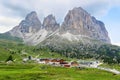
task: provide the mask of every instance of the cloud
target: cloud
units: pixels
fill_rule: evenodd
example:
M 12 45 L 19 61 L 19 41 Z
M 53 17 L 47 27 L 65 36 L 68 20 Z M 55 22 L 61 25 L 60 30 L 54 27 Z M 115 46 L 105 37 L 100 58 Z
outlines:
M 112 44 L 115 45 L 120 46 L 120 42 L 117 42 L 115 43 Z
M 88 12 L 92 14 L 90 15 L 93 15 L 97 17 L 100 17 L 106 15 L 110 8 L 110 2 L 106 1 L 94 1 L 96 2 L 91 2 L 93 3 L 89 4 L 86 6 L 85 7 Z
M 98 18 L 103 16 L 107 14 L 107 13 L 111 8 L 111 7 L 115 6 L 119 6 L 120 4 L 120 0 L 113 0 L 115 1 L 107 0 L 0 0 L 0 16 L 3 16 L 0 21 L 0 23 L 3 27 L 7 26 L 5 27 L 13 26 L 13 28 L 15 24 L 18 24 L 19 19 L 17 18 L 23 19 L 28 13 L 32 11 L 36 11 L 37 12 L 40 19 L 43 20 L 45 16 L 50 15 L 48 14 L 52 14 L 55 15 L 58 22 L 62 22 L 64 18 L 68 11 L 69 10 L 70 10 L 75 7 L 80 7 L 80 6 L 82 7 L 89 12 L 89 13 Z M 10 18 L 9 20 L 7 19 Z
M 14 27 L 10 26 L 8 27 L 7 25 L 7 27 L 2 25 L 2 27 L 0 24 L 0 33 L 3 33 L 12 29 Z
M 13 16 L 16 17 L 17 16 L 18 17 L 18 16 L 24 17 L 27 12 L 31 11 L 30 10 L 26 8 L 27 7 L 21 4 L 18 4 L 18 2 L 16 2 L 17 0 L 15 1 L 15 0 L 9 0 L 9 1 L 4 0 L 2 2 L 3 9 L 1 10 L 1 12 L 4 11 L 3 13 L 5 13 L 5 16 L 6 14 L 10 16 Z M 14 2 L 13 2 L 14 1 Z
M 0 16 L 0 33 L 3 33 L 10 30 L 15 26 L 18 25 L 21 20 L 21 18 L 17 17 L 19 18 L 8 17 L 4 16 Z
M 9 26 L 14 25 L 20 21 L 22 19 L 20 18 L 14 18 L 10 17 L 0 16 L 0 19 L 1 25 L 6 24 L 6 26 Z
M 115 1 L 107 0 L 88 0 L 90 1 L 86 0 L 23 0 L 25 1 L 21 0 L 1 0 L 1 1 L 0 5 L 1 4 L 4 6 L 6 14 L 8 12 L 9 14 L 8 15 L 16 14 L 13 16 L 19 16 L 23 17 L 28 13 L 33 10 L 35 10 L 39 15 L 39 17 L 43 19 L 45 15 L 46 17 L 49 14 L 53 14 L 58 17 L 56 18 L 59 20 L 63 20 L 62 16 L 63 17 L 64 17 L 68 10 L 72 9 L 74 7 L 78 7 L 80 6 L 87 10 L 89 13 L 97 17 L 100 16 L 104 16 L 106 13 L 107 15 L 107 13 L 111 6 L 119 5 L 120 0 L 113 0 Z M 3 8 L 2 11 L 4 11 Z
M 13 12 L 17 12 L 17 14 L 21 13 L 22 14 L 26 14 L 26 12 L 28 12 L 32 10 L 35 10 L 40 13 L 46 16 L 47 14 L 52 13 L 56 14 L 57 13 L 64 13 L 67 11 L 65 10 L 73 9 L 71 8 L 76 7 L 81 6 L 85 8 L 92 13 L 96 13 L 95 12 L 97 13 L 101 11 L 103 12 L 104 10 L 101 9 L 105 9 L 111 4 L 110 0 L 96 0 L 98 1 L 94 0 L 89 0 L 91 1 L 85 0 L 23 0 L 25 1 L 17 0 L 2 0 L 2 5 L 7 8 L 13 11 Z M 116 0 L 115 3 L 115 4 L 118 3 L 118 0 Z

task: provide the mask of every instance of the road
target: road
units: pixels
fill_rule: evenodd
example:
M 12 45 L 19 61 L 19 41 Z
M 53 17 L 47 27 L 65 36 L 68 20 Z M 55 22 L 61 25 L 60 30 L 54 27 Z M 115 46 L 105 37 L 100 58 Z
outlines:
M 113 69 L 101 67 L 97 67 L 97 69 L 103 70 L 114 73 L 115 74 L 120 74 L 120 71 Z

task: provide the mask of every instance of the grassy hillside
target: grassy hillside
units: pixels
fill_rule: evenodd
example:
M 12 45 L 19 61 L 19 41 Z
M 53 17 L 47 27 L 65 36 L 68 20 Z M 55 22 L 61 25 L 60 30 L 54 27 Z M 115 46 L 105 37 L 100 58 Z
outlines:
M 71 42 L 65 39 L 62 39 L 59 37 L 54 36 L 50 37 L 38 45 L 36 46 L 29 46 L 22 44 L 22 40 L 19 38 L 10 36 L 9 33 L 4 33 L 6 34 L 0 34 L 0 45 L 1 49 L 0 54 L 1 60 L 5 57 L 12 55 L 7 53 L 16 53 L 12 56 L 16 56 L 20 58 L 22 54 L 27 53 L 26 55 L 29 56 L 29 55 L 34 56 L 34 57 L 38 55 L 40 57 L 62 57 L 64 56 L 68 58 L 86 59 L 90 59 L 92 58 L 102 60 L 106 63 L 110 63 L 108 64 L 115 63 L 120 63 L 120 47 L 108 44 L 105 44 L 99 41 L 86 38 L 83 38 L 81 41 L 77 42 L 75 41 Z M 4 55 L 4 57 L 1 56 Z M 83 43 L 86 42 L 88 43 Z
M 110 64 L 115 63 L 120 63 L 120 47 L 113 45 L 109 44 L 96 40 L 85 37 L 78 41 L 72 41 L 72 42 L 66 39 L 56 36 L 52 36 L 48 38 L 42 42 L 43 43 L 38 44 L 38 46 L 41 50 L 42 47 L 46 47 L 52 51 L 52 52 L 56 52 L 62 55 L 65 55 L 67 57 L 81 59 L 89 59 L 93 58 L 95 59 L 102 60 L 106 63 Z
M 48 49 L 47 48 L 37 49 L 37 47 L 33 46 L 29 46 L 22 44 L 23 43 L 13 41 L 0 39 L 0 61 L 4 61 L 7 60 L 7 59 L 11 54 L 13 58 L 14 61 L 15 59 L 15 62 L 21 62 L 23 58 L 27 58 L 29 56 L 36 57 L 37 56 L 39 58 L 61 58 L 68 59 L 66 57 L 59 54 L 55 52 L 52 52 Z
M 73 54 L 74 52 L 78 53 L 78 57 L 81 58 L 85 58 L 89 59 L 90 57 L 91 56 L 84 53 L 87 53 L 94 54 L 94 58 L 102 59 L 106 57 L 107 57 L 105 60 L 107 59 L 111 61 L 112 56 L 119 56 L 120 51 L 119 53 L 120 48 L 116 46 L 108 45 L 104 45 L 96 49 L 95 45 L 92 49 L 90 46 L 85 46 L 77 44 L 77 47 L 76 45 L 72 46 L 69 46 L 69 42 L 68 45 L 66 47 L 62 48 L 64 50 L 55 51 L 58 49 L 54 49 L 50 47 L 40 46 L 28 46 L 19 41 L 10 40 L 6 39 L 0 39 L 0 80 L 118 80 L 120 79 L 120 75 L 115 75 L 115 74 L 100 70 L 96 69 L 89 69 L 85 68 L 85 69 L 72 68 L 68 68 L 58 67 L 46 65 L 41 65 L 34 62 L 23 63 L 22 60 L 23 58 L 27 58 L 29 56 L 41 58 L 61 58 L 69 60 L 70 59 L 75 57 Z M 5 61 L 9 58 L 7 57 L 12 56 L 14 62 L 10 64 L 7 64 Z M 119 70 L 119 65 L 114 66 Z M 107 65 L 108 66 L 114 65 L 112 63 L 111 65 Z M 96 53 L 99 54 L 101 55 L 96 55 Z M 67 53 L 71 55 L 64 54 Z M 102 66 L 106 66 L 106 65 L 102 65 Z M 54 47 L 57 48 L 59 47 Z M 79 49 L 81 50 L 78 50 Z M 72 58 L 71 56 L 72 55 Z
M 110 64 L 116 64 L 120 63 L 120 47 L 108 44 L 102 45 L 99 46 L 99 48 L 96 44 L 92 45 L 87 44 L 85 45 L 81 43 L 77 43 L 75 42 L 69 43 L 71 42 L 67 41 L 63 43 L 59 42 L 59 44 L 55 44 L 56 42 L 52 44 L 48 45 L 47 46 L 44 42 L 44 45 L 32 46 L 28 46 L 19 41 L 16 41 L 4 39 L 0 39 L 0 58 L 1 56 L 0 60 L 5 61 L 5 59 L 7 59 L 11 54 L 16 61 L 22 61 L 20 60 L 26 57 L 31 56 L 35 57 L 37 56 L 43 58 L 69 58 L 86 59 L 92 59 L 90 58 L 94 59 L 103 60 L 103 62 Z
M 0 39 L 10 40 L 13 41 L 22 42 L 22 38 L 21 40 L 20 38 L 11 36 L 9 33 L 2 33 L 4 34 L 0 34 Z
M 4 64 L 0 64 L 0 80 L 119 80 L 120 78 L 120 76 L 119 75 L 115 75 L 112 73 L 111 73 L 104 71 L 96 69 L 89 69 L 85 68 L 87 69 L 70 68 L 55 67 L 47 65 L 31 64 L 6 64 L 8 65 Z

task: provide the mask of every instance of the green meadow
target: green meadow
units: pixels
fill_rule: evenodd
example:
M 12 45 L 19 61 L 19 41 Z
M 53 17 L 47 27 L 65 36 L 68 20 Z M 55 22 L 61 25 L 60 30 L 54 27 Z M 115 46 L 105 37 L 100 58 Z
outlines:
M 38 64 L 34 62 L 30 62 L 24 63 L 22 61 L 23 58 L 27 58 L 29 56 L 35 57 L 38 56 L 38 58 L 62 58 L 66 60 L 71 60 L 71 58 L 68 58 L 55 52 L 48 51 L 50 50 L 48 49 L 38 49 L 32 46 L 27 46 L 23 44 L 20 43 L 22 42 L 17 42 L 4 40 L 0 39 L 0 80 L 120 80 L 120 75 L 116 75 L 112 73 L 105 71 L 100 70 L 91 68 L 81 68 L 83 69 L 75 68 L 69 68 L 57 67 L 48 65 L 44 65 Z M 13 61 L 14 59 L 13 63 L 11 63 L 7 64 L 6 61 L 11 54 Z M 111 65 L 101 65 L 104 66 L 108 67 L 110 66 L 111 68 Z M 119 67 L 119 65 L 114 66 L 118 69 Z
M 46 65 L 35 64 L 31 63 L 33 64 L 28 63 L 24 64 L 23 63 L 19 64 L 15 64 L 14 63 L 10 64 L 0 64 L 0 80 L 118 80 L 120 79 L 120 75 L 116 75 L 112 73 L 96 69 L 90 68 L 85 68 L 81 69 L 77 68 L 68 68 L 58 67 Z

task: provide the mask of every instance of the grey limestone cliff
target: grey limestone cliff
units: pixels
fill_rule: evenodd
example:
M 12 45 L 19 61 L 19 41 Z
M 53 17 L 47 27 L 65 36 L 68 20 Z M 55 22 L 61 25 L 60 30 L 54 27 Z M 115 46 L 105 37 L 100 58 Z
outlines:
M 74 8 L 74 9 L 69 11 L 64 20 L 63 24 L 61 26 L 61 34 L 63 34 L 67 32 L 68 32 L 74 35 L 79 35 L 88 37 L 102 41 L 109 43 L 110 43 L 110 39 L 109 38 L 108 33 L 103 22 L 97 20 L 84 10 L 80 7 L 78 8 Z

